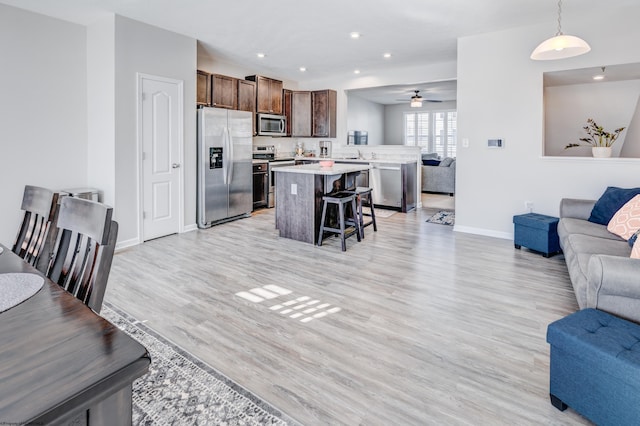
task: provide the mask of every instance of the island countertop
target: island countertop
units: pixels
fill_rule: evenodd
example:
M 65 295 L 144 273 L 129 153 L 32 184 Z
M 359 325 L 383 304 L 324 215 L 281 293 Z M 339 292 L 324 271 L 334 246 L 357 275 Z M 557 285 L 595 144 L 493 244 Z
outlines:
M 333 175 L 357 172 L 369 170 L 370 166 L 367 164 L 339 164 L 337 163 L 330 167 L 322 167 L 318 164 L 308 164 L 302 165 L 278 167 L 273 170 L 277 173 L 296 173 L 320 175 Z

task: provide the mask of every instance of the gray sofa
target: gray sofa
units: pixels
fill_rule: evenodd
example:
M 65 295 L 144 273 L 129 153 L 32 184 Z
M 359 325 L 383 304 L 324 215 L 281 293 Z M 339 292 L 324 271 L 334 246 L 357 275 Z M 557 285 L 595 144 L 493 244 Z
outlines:
M 562 199 L 560 206 L 560 218 L 558 226 L 558 234 L 574 291 L 580 309 L 589 308 L 596 308 L 640 323 L 640 259 L 630 259 L 631 248 L 628 242 L 609 232 L 606 226 L 587 221 L 596 201 L 592 200 Z
M 451 158 L 446 158 L 441 161 L 439 165 L 422 165 L 422 192 L 434 192 L 454 194 L 455 190 L 455 182 L 456 160 Z

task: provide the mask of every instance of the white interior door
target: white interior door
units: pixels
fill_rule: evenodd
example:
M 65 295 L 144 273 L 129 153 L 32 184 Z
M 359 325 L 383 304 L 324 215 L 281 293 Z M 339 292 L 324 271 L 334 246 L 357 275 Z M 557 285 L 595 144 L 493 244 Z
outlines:
M 182 137 L 183 133 L 182 116 L 182 81 L 139 75 L 141 103 L 140 123 L 142 146 L 142 205 L 143 209 L 142 228 L 143 241 L 179 232 L 180 226 L 182 188 Z

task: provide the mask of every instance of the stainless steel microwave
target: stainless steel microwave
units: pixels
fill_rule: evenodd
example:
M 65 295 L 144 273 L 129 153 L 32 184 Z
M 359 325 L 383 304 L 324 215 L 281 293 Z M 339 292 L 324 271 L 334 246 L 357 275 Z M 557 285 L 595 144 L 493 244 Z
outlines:
M 286 136 L 286 117 L 282 115 L 266 114 L 259 113 L 257 116 L 257 134 L 260 136 Z

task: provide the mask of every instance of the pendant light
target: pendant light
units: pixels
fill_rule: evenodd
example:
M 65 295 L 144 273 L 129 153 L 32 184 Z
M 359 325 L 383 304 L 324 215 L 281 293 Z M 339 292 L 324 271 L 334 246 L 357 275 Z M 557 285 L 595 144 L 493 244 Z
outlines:
M 578 37 L 563 34 L 561 28 L 561 18 L 562 0 L 558 0 L 558 30 L 555 36 L 544 41 L 532 52 L 530 58 L 534 60 L 552 60 L 572 57 L 584 54 L 590 51 L 591 49 L 587 42 Z

